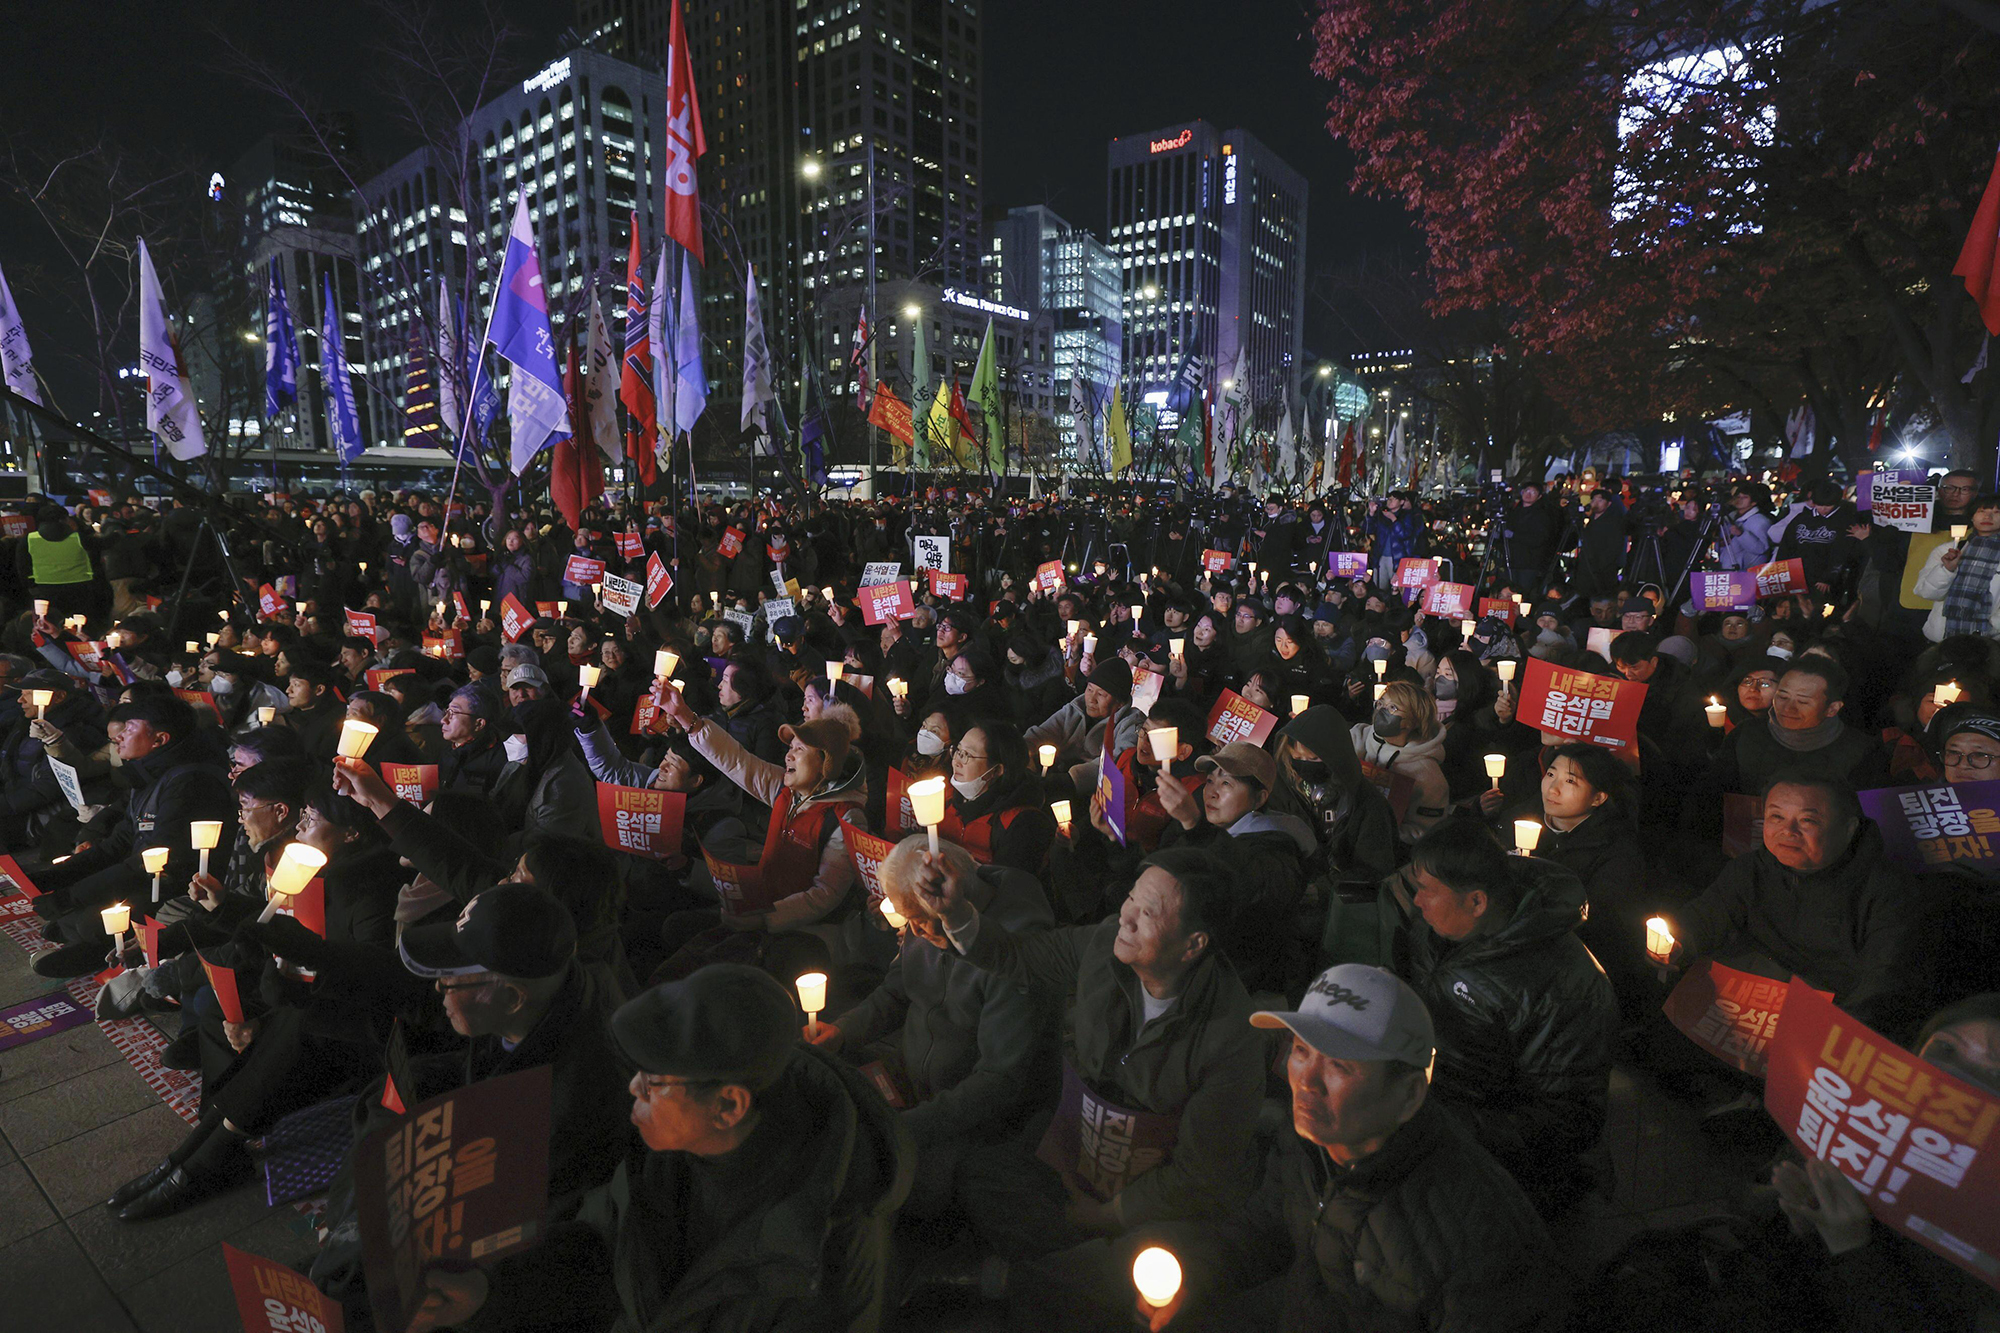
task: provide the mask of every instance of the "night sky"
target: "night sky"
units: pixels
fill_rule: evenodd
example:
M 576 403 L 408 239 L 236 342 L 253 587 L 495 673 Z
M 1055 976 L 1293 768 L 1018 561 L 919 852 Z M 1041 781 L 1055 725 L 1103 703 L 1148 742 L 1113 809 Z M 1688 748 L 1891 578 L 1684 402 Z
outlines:
M 1299 0 L 1264 0 L 1230 7 L 1188 0 L 1153 0 L 1146 5 L 1068 0 L 989 0 L 986 16 L 986 201 L 990 212 L 1037 202 L 1100 234 L 1104 224 L 1105 151 L 1109 138 L 1194 118 L 1249 130 L 1301 171 L 1311 186 L 1308 271 L 1324 270 L 1366 252 L 1415 251 L 1416 238 L 1402 209 L 1348 192 L 1351 158 L 1324 130 L 1325 86 L 1309 73 L 1308 5 Z M 368 156 L 386 165 L 411 146 L 374 95 L 374 27 L 368 6 L 336 0 L 219 0 L 176 7 L 106 0 L 95 5 L 17 5 L 8 22 L 8 81 L 0 137 L 9 145 L 75 137 L 81 127 L 101 126 L 110 138 L 153 144 L 204 170 L 224 170 L 264 132 L 291 126 L 284 109 L 248 88 L 230 67 L 222 38 L 296 71 L 307 91 L 349 115 Z M 0 263 L 10 274 L 33 340 L 55 320 L 27 275 L 46 253 L 45 239 L 12 199 L 0 199 Z M 534 69 L 553 53 L 575 10 L 562 0 L 502 0 L 502 9 L 523 34 L 510 55 L 515 71 Z M 1308 302 L 1307 338 L 1315 353 L 1345 352 L 1329 321 Z

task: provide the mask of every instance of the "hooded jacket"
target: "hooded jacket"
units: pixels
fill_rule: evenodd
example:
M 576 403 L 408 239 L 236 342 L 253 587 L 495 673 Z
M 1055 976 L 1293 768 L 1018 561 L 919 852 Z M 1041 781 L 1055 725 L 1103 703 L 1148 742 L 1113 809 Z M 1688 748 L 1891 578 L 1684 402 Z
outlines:
M 1239 895 L 1223 947 L 1249 992 L 1289 991 L 1304 962 L 1293 943 L 1293 920 L 1304 894 L 1306 865 L 1319 848 L 1311 827 L 1302 817 L 1266 809 L 1251 809 L 1224 829 L 1201 819 L 1188 831 L 1177 820 L 1167 820 L 1161 846 L 1189 845 L 1208 848 L 1230 866 Z
M 1428 740 L 1413 740 L 1399 746 L 1387 743 L 1375 735 L 1371 722 L 1356 723 L 1348 735 L 1358 759 L 1410 777 L 1415 785 L 1397 831 L 1403 844 L 1412 843 L 1447 814 L 1450 802 L 1449 785 L 1443 771 L 1446 732 L 1442 729 Z
M 1611 984 L 1574 931 L 1583 918 L 1586 890 L 1575 874 L 1548 860 L 1509 856 L 1505 863 L 1520 898 L 1514 915 L 1494 931 L 1457 941 L 1443 939 L 1419 918 L 1410 925 L 1404 976 L 1424 1000 L 1437 1030 L 1437 1057 L 1433 1094 L 1461 1113 L 1473 1134 L 1519 1181 L 1541 1175 L 1594 1144 L 1604 1128 L 1618 1011 Z
M 612 1333 L 743 1333 L 774 1329 L 875 1330 L 883 1321 L 892 1218 L 910 1189 L 915 1155 L 906 1130 L 860 1074 L 815 1048 L 803 1047 L 761 1101 L 785 1107 L 723 1162 L 633 1146 L 607 1183 L 586 1194 L 574 1221 L 554 1226 L 543 1244 L 492 1268 L 490 1295 L 466 1330 L 574 1328 L 594 1296 Z M 709 1222 L 691 1202 L 721 1188 L 739 1171 L 788 1189 L 761 1188 L 739 1196 L 749 1204 L 706 1246 L 691 1254 L 680 1239 Z
M 1839 1008 L 1896 1042 L 1910 1039 L 1934 1005 L 1937 899 L 1924 880 L 1887 861 L 1879 828 L 1864 817 L 1846 848 L 1825 869 L 1804 873 L 1788 869 L 1763 846 L 1735 858 L 1702 894 L 1669 916 L 1686 957 L 1712 956 L 1734 947 L 1752 947 L 1821 990 L 1831 990 Z
M 817 872 L 809 888 L 776 901 L 766 915 L 766 925 L 771 931 L 800 930 L 821 922 L 846 904 L 858 880 L 838 819 L 828 819 Z M 702 718 L 686 734 L 696 750 L 755 801 L 767 807 L 775 803 L 784 786 L 784 768 L 752 755 L 716 722 Z M 860 825 L 866 825 L 867 772 L 859 752 L 850 751 L 838 777 L 792 805 L 793 818 L 822 805 L 836 806 L 835 815 Z
M 1253 1006 L 1227 956 L 1211 948 L 1193 967 L 1179 996 L 1159 1018 L 1146 1023 L 1137 974 L 1113 955 L 1119 920 L 1022 936 L 989 925 L 983 917 L 953 939 L 971 963 L 1009 980 L 1039 987 L 1051 995 L 1073 994 L 1067 1026 L 1066 1056 L 1084 1082 L 1117 1105 L 1180 1118 L 1170 1158 L 1131 1180 L 1112 1202 L 1124 1226 L 1168 1219 L 1227 1216 L 1247 1198 L 1254 1180 L 1253 1139 L 1263 1088 L 1266 1044 L 1247 1020 Z
M 890 1034 L 898 1034 L 904 1071 L 919 1102 L 901 1117 L 920 1147 L 953 1138 L 997 1139 L 1052 1092 L 1054 1036 L 1060 1007 L 1057 998 L 978 968 L 950 947 L 938 948 L 912 931 L 904 931 L 895 960 L 874 992 L 836 1021 L 850 1050 Z M 1045 894 L 1034 876 L 999 865 L 987 865 L 976 873 L 993 894 L 982 911 L 993 924 L 1024 936 L 1051 929 L 1054 920 Z
M 1130 1239 L 1126 1247 L 1165 1242 L 1180 1258 L 1195 1311 L 1227 1309 L 1226 1295 L 1274 1280 L 1284 1283 L 1277 1333 L 1524 1333 L 1561 1328 L 1570 1280 L 1558 1262 L 1544 1225 L 1518 1187 L 1433 1096 L 1373 1155 L 1343 1170 L 1332 1165 L 1325 1152 L 1286 1126 L 1271 1150 L 1260 1188 L 1244 1211 L 1220 1224 L 1173 1224 Z

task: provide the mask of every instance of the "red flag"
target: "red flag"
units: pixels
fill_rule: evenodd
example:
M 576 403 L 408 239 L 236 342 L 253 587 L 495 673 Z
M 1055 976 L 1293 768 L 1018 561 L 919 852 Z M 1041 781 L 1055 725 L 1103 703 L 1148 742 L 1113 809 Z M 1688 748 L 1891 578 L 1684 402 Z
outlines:
M 953 420 L 957 422 L 969 438 L 969 442 L 976 443 L 979 438 L 979 433 L 974 426 L 969 414 L 969 409 L 954 378 L 951 387 L 949 413 Z
M 706 150 L 684 17 L 679 0 L 672 0 L 666 68 L 668 79 L 666 103 L 664 191 L 663 216 L 667 235 L 690 251 L 697 263 L 704 263 L 696 165 Z
M 1342 437 L 1337 463 L 1336 480 L 1338 485 L 1344 488 L 1351 486 L 1356 462 L 1354 443 L 1355 439 L 1355 423 L 1350 421 Z
M 656 480 L 657 425 L 649 326 L 650 309 L 642 251 L 638 216 L 636 210 L 632 211 L 627 275 L 628 300 L 619 396 L 629 415 L 624 448 L 642 486 L 653 486 Z
M 1870 428 L 1867 446 L 1868 451 L 1872 453 L 1878 451 L 1882 441 L 1886 423 L 1888 405 L 1886 398 L 1875 416 Z
M 1995 165 L 1984 190 L 1960 254 L 1952 272 L 1964 279 L 1969 293 L 1980 309 L 1982 320 L 1989 333 L 2000 335 L 2000 156 L 1996 156 Z
M 569 396 L 572 435 L 556 442 L 551 456 L 550 496 L 572 529 L 578 526 L 583 509 L 604 492 L 604 479 L 600 452 L 592 441 L 581 389 L 581 380 L 576 350 L 571 346 L 566 357 L 565 389 Z

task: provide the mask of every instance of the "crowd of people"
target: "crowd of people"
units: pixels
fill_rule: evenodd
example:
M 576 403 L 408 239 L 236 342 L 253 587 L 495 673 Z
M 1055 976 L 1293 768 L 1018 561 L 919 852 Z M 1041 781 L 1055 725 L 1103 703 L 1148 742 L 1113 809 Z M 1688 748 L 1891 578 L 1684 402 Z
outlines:
M 199 1123 L 106 1206 L 135 1226 L 249 1182 L 274 1124 L 354 1092 L 354 1137 L 388 1122 L 384 1071 L 406 1058 L 402 1103 L 543 1064 L 551 1068 L 548 1208 L 541 1242 L 490 1266 L 431 1271 L 415 1329 L 873 1329 L 956 1300 L 1034 1327 L 1506 1329 L 1649 1327 L 1564 1242 L 1612 1187 L 1604 1138 L 1615 1066 L 1637 1072 L 1741 1150 L 1739 1284 L 1719 1291 L 1797 1329 L 1993 1328 L 1993 1287 L 1878 1222 L 1849 1178 L 1786 1148 L 1752 1079 L 1697 1049 L 1660 1011 L 1679 974 L 1705 959 L 1811 985 L 1886 1039 L 2000 1096 L 2000 901 L 1978 856 L 1920 874 L 1894 858 L 1856 793 L 1897 783 L 1981 784 L 2000 775 L 2000 500 L 1959 471 L 1940 480 L 1935 541 L 1869 520 L 1837 482 L 1691 484 L 1661 492 L 1570 476 L 1483 498 L 998 498 L 978 490 L 859 502 L 603 503 L 572 520 L 413 493 L 270 499 L 219 544 L 199 503 L 41 505 L 18 538 L 0 650 L 0 834 L 37 889 L 41 976 L 107 978 L 97 1016 L 163 1023 L 168 1065 L 200 1074 Z M 1646 685 L 1634 746 L 1622 753 L 1521 717 L 1522 668 L 1531 661 Z M 329 1193 L 310 1278 L 371 1327 L 355 1191 L 345 1172 Z M 667 792 L 681 809 L 677 846 L 632 845 L 604 823 L 602 784 Z M 1799 559 L 1802 580 L 1751 605 L 1700 610 L 1686 573 Z M 1432 614 L 1398 570 L 1423 558 L 1485 599 L 1462 616 Z M 318 915 L 264 910 L 272 872 L 302 854 L 324 888 Z M 1153 1245 L 1176 1254 L 1184 1280 L 1164 1305 L 1134 1297 L 1133 1257 Z M 150 944 L 106 930 L 116 904 L 159 924 Z M 902 579 L 903 613 L 879 620 L 869 588 Z

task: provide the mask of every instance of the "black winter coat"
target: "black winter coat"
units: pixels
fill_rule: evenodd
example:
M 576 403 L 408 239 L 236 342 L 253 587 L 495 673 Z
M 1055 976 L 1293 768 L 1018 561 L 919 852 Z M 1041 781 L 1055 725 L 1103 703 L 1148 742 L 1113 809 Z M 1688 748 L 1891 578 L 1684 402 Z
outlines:
M 1474 1135 L 1520 1181 L 1567 1169 L 1570 1158 L 1595 1144 L 1605 1124 L 1618 1010 L 1612 987 L 1575 932 L 1586 902 L 1584 886 L 1574 873 L 1546 859 L 1509 857 L 1506 863 L 1521 901 L 1512 918 L 1493 933 L 1446 941 L 1418 919 L 1409 931 L 1403 974 L 1425 1002 L 1437 1031 L 1437 1060 L 1432 1093 L 1462 1114 Z

